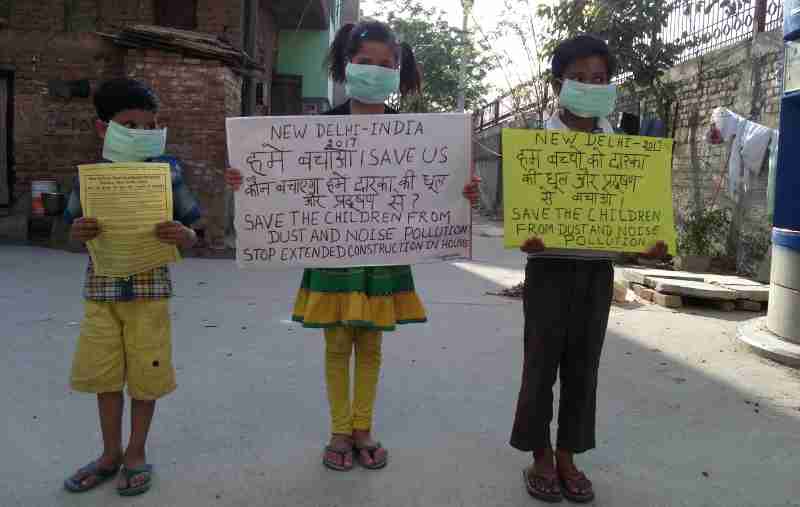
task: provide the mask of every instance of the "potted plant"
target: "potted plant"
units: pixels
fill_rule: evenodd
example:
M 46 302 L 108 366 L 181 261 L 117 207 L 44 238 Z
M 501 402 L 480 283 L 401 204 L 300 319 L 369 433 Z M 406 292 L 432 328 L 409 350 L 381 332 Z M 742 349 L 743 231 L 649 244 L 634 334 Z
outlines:
M 679 221 L 678 230 L 678 254 L 675 259 L 676 268 L 692 272 L 706 272 L 710 267 L 712 258 L 722 253 L 730 224 L 731 218 L 728 210 L 716 208 L 699 208 L 689 212 Z

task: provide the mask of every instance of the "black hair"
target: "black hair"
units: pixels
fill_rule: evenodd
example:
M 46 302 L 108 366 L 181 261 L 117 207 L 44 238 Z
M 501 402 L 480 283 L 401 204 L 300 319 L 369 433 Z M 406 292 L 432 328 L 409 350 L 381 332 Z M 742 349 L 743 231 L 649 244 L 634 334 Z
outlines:
M 580 35 L 562 42 L 558 45 L 553 54 L 552 61 L 552 74 L 554 79 L 561 79 L 567 67 L 574 62 L 579 59 L 595 56 L 603 57 L 606 60 L 609 78 L 611 78 L 616 74 L 617 66 L 616 58 L 612 55 L 605 41 L 590 35 Z
M 326 62 L 330 75 L 335 82 L 342 83 L 346 80 L 346 66 L 348 61 L 359 52 L 362 42 L 374 41 L 384 43 L 395 49 L 396 56 L 400 63 L 400 91 L 402 95 L 420 93 L 422 84 L 422 77 L 412 47 L 405 43 L 399 43 L 395 34 L 386 24 L 376 21 L 364 21 L 357 24 L 346 24 L 338 31 L 330 48 Z
M 128 110 L 139 110 L 157 113 L 159 106 L 159 101 L 153 90 L 143 83 L 132 79 L 120 78 L 110 80 L 101 84 L 94 95 L 94 103 L 98 117 L 104 122 L 108 122 L 120 112 Z

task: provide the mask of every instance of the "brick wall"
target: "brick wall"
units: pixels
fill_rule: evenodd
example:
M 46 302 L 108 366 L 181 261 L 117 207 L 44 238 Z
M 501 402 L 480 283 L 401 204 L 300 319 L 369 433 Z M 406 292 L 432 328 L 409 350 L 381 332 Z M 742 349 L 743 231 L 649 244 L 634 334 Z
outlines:
M 228 41 L 237 47 L 241 47 L 242 34 L 241 29 L 241 1 L 209 0 L 197 0 L 197 17 L 198 25 L 197 30 L 210 33 L 219 34 L 226 34 Z
M 96 6 L 100 21 L 98 25 L 100 29 L 106 29 L 131 24 L 151 24 L 155 23 L 154 0 L 95 0 Z
M 75 4 L 77 15 L 94 19 L 98 29 L 106 29 L 131 24 L 155 24 L 154 0 L 77 0 Z M 50 32 L 63 30 L 65 25 L 65 0 L 45 0 L 31 1 L 15 0 L 9 25 L 16 30 Z M 220 0 L 197 0 L 197 30 L 217 34 L 226 33 L 230 42 L 240 47 L 241 39 L 241 2 Z
M 228 68 L 220 63 L 188 58 L 175 54 L 149 50 L 130 50 L 124 60 L 128 76 L 149 83 L 157 93 L 161 101 L 159 122 L 168 127 L 167 153 L 183 160 L 187 182 L 200 200 L 205 217 L 203 225 L 206 229 L 206 240 L 213 245 L 221 245 L 224 239 L 225 215 L 223 172 L 226 165 L 226 150 L 225 117 L 231 115 L 238 115 L 241 101 L 241 79 Z
M 75 165 L 97 159 L 100 144 L 94 128 L 95 113 L 91 98 L 75 98 L 68 100 L 50 96 L 48 92 L 48 81 L 55 79 L 88 79 L 94 89 L 100 81 L 123 75 L 123 51 L 90 34 L 66 33 L 54 33 L 44 38 L 41 33 L 10 30 L 0 30 L 0 64 L 14 71 L 14 141 L 16 181 L 12 192 L 16 198 L 29 193 L 30 181 L 44 177 L 55 177 L 66 190 L 70 188 Z
M 152 24 L 154 20 L 154 0 L 79 0 L 75 2 L 76 15 L 94 20 L 97 29 L 104 29 L 127 24 Z M 65 30 L 65 0 L 45 0 L 31 1 L 15 0 L 12 4 L 12 9 L 9 25 L 13 29 L 23 31 L 56 32 Z
M 184 160 L 188 184 L 199 197 L 207 217 L 204 224 L 209 243 L 222 243 L 225 215 L 222 175 L 226 160 L 225 117 L 239 115 L 241 111 L 241 77 L 218 62 L 184 58 L 180 55 L 154 51 L 125 51 L 89 32 L 65 32 L 64 0 L 31 1 L 17 0 L 13 4 L 9 27 L 0 30 L 0 67 L 14 72 L 14 120 L 15 183 L 13 189 L 16 213 L 24 214 L 29 212 L 30 181 L 46 177 L 56 177 L 63 191 L 70 191 L 76 165 L 98 160 L 102 145 L 94 130 L 95 114 L 92 98 L 61 99 L 49 96 L 48 81 L 88 79 L 94 92 L 101 81 L 126 75 L 150 83 L 162 101 L 161 121 L 169 128 L 168 152 Z M 80 0 L 73 4 L 77 15 L 93 20 L 99 30 L 127 24 L 154 22 L 153 0 Z M 222 34 L 226 29 L 230 42 L 240 45 L 240 3 L 217 0 L 198 0 L 198 30 Z M 269 17 L 262 27 L 265 42 L 275 23 Z M 269 51 L 264 52 L 266 64 Z
M 62 30 L 64 26 L 64 2 L 56 0 L 41 0 L 39 1 L 21 1 L 12 3 L 11 14 L 9 20 L 9 26 L 15 29 L 29 31 L 27 30 L 46 32 Z
M 728 254 L 736 259 L 738 270 L 754 273 L 761 252 L 757 251 L 759 241 L 763 242 L 770 232 L 771 224 L 767 207 L 767 189 L 768 173 L 766 164 L 760 176 L 753 179 L 753 188 L 736 203 L 727 192 L 728 177 L 727 164 L 730 144 L 712 146 L 704 139 L 710 125 L 712 111 L 717 107 L 725 107 L 749 119 L 773 128 L 778 128 L 783 69 L 783 49 L 780 32 L 757 34 L 755 39 L 710 54 L 671 69 L 668 79 L 677 85 L 677 101 L 673 104 L 669 128 L 675 143 L 673 166 L 673 190 L 677 221 L 681 220 L 685 212 L 698 206 L 707 207 L 715 204 L 730 209 L 736 220 L 727 247 Z M 619 101 L 622 110 L 635 111 L 640 100 L 644 112 L 655 110 L 652 98 L 624 96 Z

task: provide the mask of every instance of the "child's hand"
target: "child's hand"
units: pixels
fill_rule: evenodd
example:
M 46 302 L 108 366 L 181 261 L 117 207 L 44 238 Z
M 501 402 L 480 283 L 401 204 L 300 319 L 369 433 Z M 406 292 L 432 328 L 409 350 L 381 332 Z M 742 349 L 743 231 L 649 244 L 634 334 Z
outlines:
M 659 260 L 665 258 L 668 252 L 668 247 L 664 241 L 657 241 L 656 244 L 644 252 L 640 253 L 639 255 L 645 258 Z
M 521 251 L 530 254 L 540 252 L 546 249 L 543 240 L 538 237 L 531 237 L 523 243 L 523 244 L 520 248 Z
M 82 217 L 74 221 L 71 228 L 70 235 L 73 241 L 87 242 L 96 238 L 101 232 L 100 226 L 97 220 L 98 219 Z
M 196 233 L 191 229 L 178 222 L 172 221 L 160 223 L 156 227 L 156 237 L 162 242 L 167 244 L 176 245 L 186 248 L 193 246 L 196 241 Z
M 465 198 L 469 200 L 472 206 L 475 207 L 479 204 L 480 194 L 479 184 L 482 181 L 480 177 L 476 176 L 472 176 L 470 182 L 464 187 L 463 194 Z
M 240 189 L 243 181 L 243 177 L 241 171 L 237 169 L 233 168 L 229 168 L 225 170 L 224 176 L 225 182 L 232 190 L 237 191 Z

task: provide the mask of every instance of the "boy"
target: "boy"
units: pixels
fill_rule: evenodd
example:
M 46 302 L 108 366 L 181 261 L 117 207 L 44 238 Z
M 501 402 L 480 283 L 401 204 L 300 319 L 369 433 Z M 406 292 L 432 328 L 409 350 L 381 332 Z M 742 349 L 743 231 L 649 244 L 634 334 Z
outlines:
M 117 487 L 120 496 L 141 495 L 150 488 L 153 467 L 145 462 L 145 445 L 157 400 L 176 388 L 172 358 L 169 304 L 173 289 L 167 265 L 126 279 L 96 276 L 90 259 L 84 284 L 85 313 L 72 367 L 71 386 L 76 391 L 97 394 L 104 451 L 98 459 L 80 469 L 65 481 L 66 489 L 73 492 L 85 492 L 112 478 L 122 469 Z M 154 93 L 142 83 L 127 78 L 105 82 L 97 91 L 94 98 L 97 113 L 96 130 L 103 143 L 103 162 L 126 162 L 141 161 L 169 163 L 171 167 L 175 221 L 158 224 L 153 233 L 164 243 L 187 247 L 195 243 L 196 235 L 189 226 L 200 218 L 197 203 L 183 182 L 180 165 L 175 159 L 163 156 L 166 129 L 157 129 L 158 101 Z M 102 224 L 93 218 L 82 217 L 77 177 L 64 219 L 72 225 L 71 236 L 76 241 L 86 242 L 102 234 Z M 131 438 L 124 452 L 122 446 L 123 387 L 127 383 L 131 400 Z
M 595 448 L 595 420 L 598 367 L 605 335 L 613 290 L 613 268 L 610 254 L 602 252 L 548 252 L 542 240 L 535 237 L 529 239 L 520 249 L 529 255 L 523 299 L 525 323 L 523 376 L 511 441 L 511 445 L 521 451 L 533 452 L 535 463 L 524 471 L 525 486 L 533 497 L 548 502 L 558 502 L 563 498 L 584 504 L 594 499 L 593 483 L 574 464 L 573 455 Z M 559 97 L 560 110 L 546 122 L 546 129 L 560 129 L 613 134 L 613 130 L 606 118 L 613 110 L 616 97 L 615 86 L 609 83 L 616 70 L 616 63 L 605 42 L 588 36 L 579 36 L 558 45 L 552 60 L 553 89 Z M 552 448 L 550 427 L 553 411 L 553 386 L 560 368 L 561 391 L 556 452 Z M 662 257 L 666 254 L 666 245 L 660 241 L 643 256 Z

